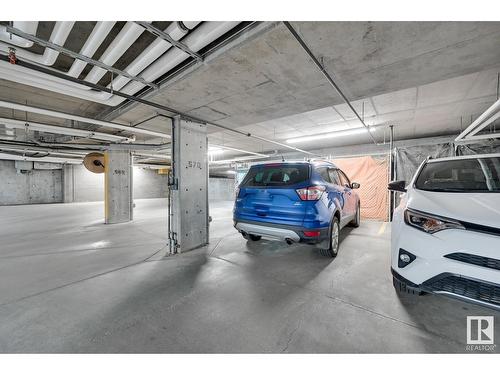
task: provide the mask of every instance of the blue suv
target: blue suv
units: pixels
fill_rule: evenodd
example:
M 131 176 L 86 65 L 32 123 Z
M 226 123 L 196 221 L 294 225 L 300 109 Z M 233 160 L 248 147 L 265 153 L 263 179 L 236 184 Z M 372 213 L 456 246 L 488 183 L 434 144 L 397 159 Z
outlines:
M 312 244 L 316 244 L 324 255 L 334 257 L 338 254 L 340 229 L 349 224 L 358 227 L 360 222 L 360 200 L 355 190 L 361 186 L 357 183 L 351 182 L 344 172 L 331 163 L 324 161 L 312 161 L 310 162 L 284 162 L 253 165 L 238 188 L 233 214 L 234 227 L 248 240 L 257 241 L 263 238 L 285 241 L 289 244 L 298 242 Z

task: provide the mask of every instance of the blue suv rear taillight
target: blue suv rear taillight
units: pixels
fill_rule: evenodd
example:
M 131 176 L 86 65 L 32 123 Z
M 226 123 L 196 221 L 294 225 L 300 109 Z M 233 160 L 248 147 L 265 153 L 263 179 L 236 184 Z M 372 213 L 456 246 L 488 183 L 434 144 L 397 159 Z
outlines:
M 311 186 L 306 188 L 296 189 L 296 191 L 300 199 L 304 201 L 313 201 L 318 200 L 322 197 L 321 196 L 326 189 L 325 186 L 319 186 Z

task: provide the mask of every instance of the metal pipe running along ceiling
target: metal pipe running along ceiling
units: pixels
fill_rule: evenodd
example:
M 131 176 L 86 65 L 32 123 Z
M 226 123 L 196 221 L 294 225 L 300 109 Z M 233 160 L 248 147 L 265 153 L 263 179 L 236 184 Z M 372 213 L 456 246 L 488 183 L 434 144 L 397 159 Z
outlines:
M 40 45 L 66 55 L 75 59 L 81 60 L 94 66 L 111 72 L 119 76 L 123 76 L 131 80 L 137 81 L 145 85 L 153 87 L 155 90 L 158 87 L 152 83 L 148 82 L 142 78 L 132 75 L 127 72 L 106 64 L 98 60 L 95 60 L 91 58 L 63 47 L 63 46 L 50 42 L 29 34 L 22 31 L 9 26 L 7 26 L 7 31 L 12 33 L 18 36 L 34 42 Z
M 0 117 L 0 124 L 4 124 L 8 128 L 14 128 L 35 131 L 39 131 L 47 133 L 68 135 L 73 136 L 99 140 L 121 142 L 131 142 L 133 139 L 122 136 L 93 131 L 74 128 L 70 128 L 63 126 L 58 126 L 36 122 L 19 120 Z
M 75 81 L 73 85 L 61 80 L 62 76 L 37 69 L 28 71 L 17 64 L 13 65 L 6 63 L 0 62 L 0 77 L 6 79 L 68 95 L 112 106 L 116 106 L 128 98 L 123 95 L 113 95 L 118 88 L 128 95 L 133 95 L 143 88 L 148 86 L 138 81 L 119 75 L 107 86 L 108 90 L 92 91 L 87 83 L 97 83 L 107 70 L 96 65 L 83 80 Z M 122 71 L 145 82 L 151 83 L 190 57 L 190 55 L 179 49 L 170 47 L 173 45 L 158 37 L 132 62 Z M 183 44 L 194 51 L 198 51 L 237 26 L 240 22 L 214 22 L 204 22 L 198 27 L 199 22 L 184 22 L 185 28 L 178 27 L 178 23 L 173 23 L 164 31 L 175 41 L 182 39 Z M 128 47 L 146 30 L 134 22 L 127 22 L 124 28 L 104 53 L 100 61 L 108 66 L 112 66 L 125 52 Z M 44 44 L 50 51 L 52 47 L 58 48 L 63 44 L 56 46 L 38 38 L 39 43 Z M 35 62 L 32 58 L 24 56 L 26 51 L 20 49 L 15 55 Z M 25 33 L 10 29 L 31 39 L 36 38 Z M 89 58 L 81 53 L 73 55 L 76 57 Z M 69 74 L 60 71 L 56 71 L 64 76 Z M 196 27 L 192 32 L 186 31 Z
M 371 133 L 369 128 L 361 117 L 352 105 L 348 99 L 327 71 L 304 41 L 288 21 L 283 22 L 293 36 L 301 46 L 311 59 L 312 61 L 320 71 L 323 74 L 330 84 L 342 98 L 356 116 L 361 123 L 366 129 L 375 144 L 378 144 L 374 137 Z
M 47 76 L 62 78 L 66 81 L 71 81 L 75 83 L 79 83 L 91 88 L 97 89 L 105 93 L 134 101 L 173 113 L 181 116 L 186 119 L 210 125 L 245 136 L 269 143 L 309 155 L 318 156 L 317 154 L 283 143 L 246 132 L 243 132 L 233 128 L 204 120 L 158 104 L 136 98 L 132 95 L 100 86 L 94 83 L 80 80 L 74 77 L 69 76 L 27 63 L 23 63 L 22 66 L 27 67 L 31 67 L 35 73 L 41 73 Z M 136 128 L 132 128 L 117 124 L 111 123 L 106 123 L 98 120 L 86 119 L 81 118 L 77 120 L 74 115 L 64 114 L 64 116 L 55 116 L 96 124 L 133 132 L 157 136 L 170 137 L 168 135 Z M 209 22 L 206 26 L 211 28 L 207 29 L 208 35 L 214 34 L 212 38 L 237 25 L 237 22 L 229 22 L 225 23 Z M 195 37 L 195 35 L 190 34 L 187 39 L 187 46 L 195 46 L 198 50 L 203 45 Z M 154 79 L 144 73 L 152 68 L 151 66 L 140 75 L 143 77 L 147 76 L 149 80 Z M 153 65 L 156 66 L 168 56 L 166 55 L 156 61 Z M 48 82 L 44 80 L 44 88 L 52 89 Z M 71 85 L 67 83 L 68 92 L 63 92 L 69 95 L 73 95 L 70 91 Z M 22 74 L 23 78 L 32 73 L 27 70 L 26 74 Z M 173 54 L 171 61 L 177 61 Z M 18 68 L 15 64 L 11 69 Z M 126 89 L 127 92 L 132 92 L 128 89 L 129 85 Z M 184 53 L 178 50 L 173 53 L 179 52 Z M 25 37 L 28 34 L 22 33 Z M 16 76 L 22 81 L 19 75 Z M 136 89 L 141 89 L 137 85 Z M 38 107 L 38 111 L 43 110 Z M 138 83 L 134 82 L 131 86 Z M 12 29 L 10 31 L 17 31 Z M 13 105 L 13 103 L 8 104 Z
M 133 133 L 149 135 L 151 136 L 165 138 L 170 138 L 170 135 L 145 129 L 128 126 L 115 123 L 87 118 L 82 116 L 74 115 L 62 112 L 31 106 L 0 100 L 0 107 L 34 113 L 65 119 L 73 120 L 120 130 Z
M 52 75 L 56 75 L 61 78 L 73 82 L 77 82 L 98 90 L 111 93 L 125 98 L 131 101 L 146 105 L 158 109 L 180 116 L 185 119 L 204 124 L 210 125 L 248 137 L 256 139 L 309 155 L 314 156 L 320 156 L 320 155 L 295 147 L 246 132 L 244 132 L 222 125 L 192 116 L 166 106 L 117 91 L 112 90 L 102 86 L 65 75 L 61 73 L 51 71 L 46 68 L 40 67 L 27 62 L 20 61 L 19 64 L 28 68 L 44 71 Z M 59 112 L 47 110 L 35 107 L 31 107 L 9 102 L 0 101 L 0 107 L 4 106 L 8 108 L 13 108 L 10 106 L 16 106 L 16 109 L 42 114 L 52 115 L 47 112 L 53 113 L 52 116 L 69 119 L 105 126 L 117 128 L 123 130 L 168 138 L 170 138 L 170 135 L 151 131 L 139 128 L 122 125 L 98 120 L 90 119 Z M 44 111 L 43 113 L 38 111 Z

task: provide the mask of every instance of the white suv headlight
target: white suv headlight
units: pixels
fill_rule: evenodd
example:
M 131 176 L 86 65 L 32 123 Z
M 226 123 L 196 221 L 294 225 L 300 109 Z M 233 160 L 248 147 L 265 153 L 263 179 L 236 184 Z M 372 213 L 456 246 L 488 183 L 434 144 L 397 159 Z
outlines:
M 404 213 L 404 219 L 407 224 L 425 232 L 432 234 L 442 230 L 449 229 L 465 229 L 465 227 L 459 222 L 455 220 L 432 215 L 416 211 L 410 209 L 406 209 Z

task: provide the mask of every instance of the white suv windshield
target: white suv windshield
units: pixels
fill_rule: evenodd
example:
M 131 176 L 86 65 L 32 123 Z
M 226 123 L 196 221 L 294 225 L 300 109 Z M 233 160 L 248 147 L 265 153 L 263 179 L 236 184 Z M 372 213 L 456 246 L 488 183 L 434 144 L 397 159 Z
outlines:
M 422 190 L 444 192 L 500 192 L 500 157 L 488 157 L 484 158 L 453 160 L 439 161 L 426 164 L 420 173 L 415 184 L 416 188 Z

